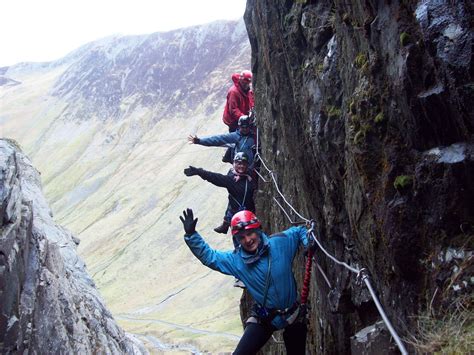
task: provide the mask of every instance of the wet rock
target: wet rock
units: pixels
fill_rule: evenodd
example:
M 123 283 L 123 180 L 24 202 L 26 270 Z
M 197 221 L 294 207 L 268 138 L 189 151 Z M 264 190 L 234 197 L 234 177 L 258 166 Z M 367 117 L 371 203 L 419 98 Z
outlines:
M 245 19 L 252 48 L 252 65 L 262 156 L 268 166 L 277 173 L 280 187 L 293 206 L 304 216 L 315 219 L 322 244 L 338 259 L 368 270 L 373 285 L 387 314 L 402 337 L 415 326 L 413 317 L 430 301 L 437 288 L 450 288 L 437 293 L 433 306 L 440 306 L 456 293 L 468 291 L 470 267 L 465 259 L 457 260 L 452 253 L 449 267 L 431 268 L 432 259 L 448 248 L 458 249 L 472 234 L 474 219 L 474 162 L 471 151 L 474 134 L 474 91 L 472 87 L 472 7 L 465 2 L 445 2 L 430 0 L 415 2 L 356 2 L 260 0 L 248 0 Z M 326 288 L 324 279 L 316 272 L 311 293 L 311 311 L 308 350 L 311 354 L 349 353 L 351 349 L 349 338 L 360 329 L 373 323 L 379 316 L 364 287 L 357 284 L 356 276 L 317 251 L 316 257 L 335 291 Z M 286 218 L 277 206 L 261 200 L 256 207 L 267 231 L 286 229 Z M 349 295 L 354 308 L 341 316 L 343 295 Z M 295 271 L 297 280 L 302 280 L 304 267 L 297 265 Z M 266 196 L 273 196 L 271 186 L 263 185 Z M 457 290 L 448 287 L 453 280 Z
M 351 339 L 351 354 L 356 355 L 369 355 L 390 354 L 394 355 L 400 353 L 396 350 L 396 346 L 391 341 L 390 334 L 382 321 L 380 321 L 357 332 Z

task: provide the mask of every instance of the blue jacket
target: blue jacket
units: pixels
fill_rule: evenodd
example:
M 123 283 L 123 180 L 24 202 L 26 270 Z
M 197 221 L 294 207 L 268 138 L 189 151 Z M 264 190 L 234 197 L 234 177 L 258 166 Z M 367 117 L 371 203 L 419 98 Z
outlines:
M 234 145 L 233 157 L 237 152 L 243 152 L 247 154 L 249 158 L 249 168 L 253 168 L 254 157 L 254 153 L 253 148 L 255 145 L 255 139 L 251 133 L 247 135 L 242 135 L 238 129 L 237 131 L 229 133 L 219 135 L 209 136 L 203 138 L 199 138 L 199 140 L 196 144 L 207 146 L 215 146 Z
M 297 299 L 297 294 L 296 284 L 292 270 L 292 262 L 297 251 L 300 243 L 307 247 L 306 227 L 292 227 L 282 232 L 269 237 L 262 232 L 259 250 L 256 255 L 247 253 L 243 248 L 232 251 L 218 251 L 210 247 L 197 232 L 189 236 L 185 235 L 185 241 L 192 252 L 205 266 L 225 274 L 232 275 L 243 281 L 255 301 L 261 305 L 263 304 L 269 260 L 271 256 L 271 270 L 265 307 L 269 309 L 278 309 L 283 310 L 293 305 Z

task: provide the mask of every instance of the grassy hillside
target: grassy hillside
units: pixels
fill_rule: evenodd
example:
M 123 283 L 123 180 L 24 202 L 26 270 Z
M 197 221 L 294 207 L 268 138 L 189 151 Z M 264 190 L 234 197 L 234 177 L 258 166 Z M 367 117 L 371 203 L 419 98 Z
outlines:
M 182 225 L 178 218 L 184 208 L 192 207 L 199 218 L 198 228 L 214 248 L 232 249 L 231 237 L 217 234 L 211 230 L 221 223 L 227 201 L 225 190 L 213 186 L 197 177 L 188 178 L 182 172 L 189 164 L 225 174 L 230 166 L 220 162 L 224 150 L 187 144 L 187 135 L 191 133 L 201 135 L 222 133 L 227 131 L 220 118 L 226 95 L 217 97 L 214 88 L 219 87 L 223 93 L 230 84 L 230 73 L 243 65 L 231 57 L 224 67 L 216 68 L 209 80 L 209 96 L 202 99 L 192 112 L 171 111 L 163 115 L 158 106 L 129 105 L 130 97 L 124 99 L 121 107 L 127 106 L 120 119 L 104 119 L 92 115 L 70 119 L 64 114 L 84 105 L 81 99 L 72 99 L 51 94 L 54 86 L 68 68 L 66 64 L 36 71 L 18 72 L 12 77 L 22 84 L 0 87 L 2 136 L 17 140 L 42 174 L 44 190 L 57 222 L 69 229 L 81 240 L 79 250 L 109 308 L 127 331 L 153 337 L 163 342 L 187 344 L 210 351 L 231 351 L 242 333 L 238 309 L 241 290 L 232 287 L 233 279 L 208 270 L 194 258 L 184 243 Z

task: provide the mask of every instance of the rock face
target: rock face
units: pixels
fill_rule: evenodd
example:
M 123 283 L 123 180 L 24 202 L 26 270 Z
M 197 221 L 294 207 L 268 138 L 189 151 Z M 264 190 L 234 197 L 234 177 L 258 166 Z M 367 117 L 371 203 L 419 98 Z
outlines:
M 472 6 L 467 2 L 420 1 L 420 2 L 263 1 L 248 0 L 245 19 L 252 48 L 252 67 L 263 158 L 276 174 L 284 194 L 303 215 L 317 220 L 319 238 L 329 251 L 339 259 L 355 266 L 367 268 L 385 310 L 401 337 L 416 330 L 413 318 L 428 304 L 435 308 L 448 304 L 453 298 L 471 291 L 472 241 L 474 217 L 474 171 L 472 57 Z M 318 272 L 314 271 L 311 297 L 312 309 L 308 346 L 311 353 L 349 353 L 351 337 L 380 318 L 366 289 L 356 283 L 356 276 L 318 252 L 315 258 L 329 278 L 330 288 Z M 276 191 L 267 183 L 259 199 L 258 213 L 272 232 L 286 227 L 288 221 L 277 205 L 270 203 Z M 303 264 L 301 258 L 294 269 L 302 280 Z
M 21 353 L 25 351 L 35 353 L 144 353 L 142 346 L 119 328 L 104 304 L 92 280 L 86 272 L 85 265 L 75 252 L 78 241 L 70 232 L 55 224 L 41 191 L 39 174 L 26 156 L 7 140 L 0 140 L 0 189 L 1 205 L 0 213 L 2 220 L 0 243 L 0 353 Z

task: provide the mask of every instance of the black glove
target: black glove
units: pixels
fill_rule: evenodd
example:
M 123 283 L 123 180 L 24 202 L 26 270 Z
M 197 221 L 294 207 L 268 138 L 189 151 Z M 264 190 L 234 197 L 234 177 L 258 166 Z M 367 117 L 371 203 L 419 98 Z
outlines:
M 198 219 L 199 218 L 194 219 L 193 213 L 192 209 L 187 208 L 187 211 L 183 211 L 183 216 L 180 216 L 180 219 L 183 224 L 186 235 L 191 235 L 195 233 L 195 229 Z
M 198 173 L 199 169 L 192 166 L 189 166 L 189 168 L 185 168 L 184 170 L 184 174 L 187 176 L 191 176 L 198 175 Z

